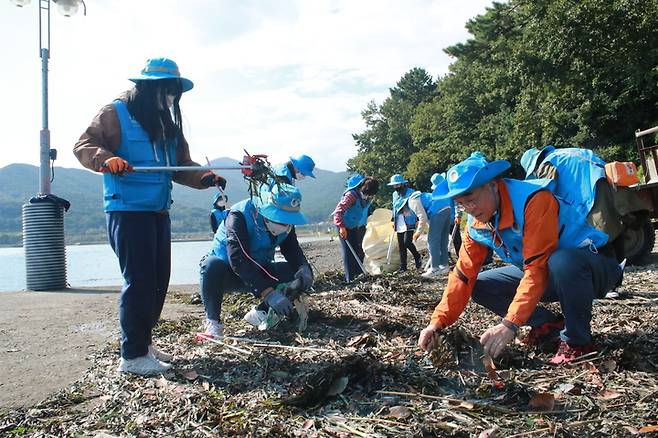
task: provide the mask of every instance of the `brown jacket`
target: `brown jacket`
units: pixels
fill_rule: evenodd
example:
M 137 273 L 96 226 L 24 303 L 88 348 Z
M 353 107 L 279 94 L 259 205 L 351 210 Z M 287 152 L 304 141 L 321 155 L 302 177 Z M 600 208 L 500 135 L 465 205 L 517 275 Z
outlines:
M 114 152 L 119 148 L 121 141 L 121 129 L 117 113 L 113 105 L 109 104 L 104 106 L 94 118 L 89 126 L 74 146 L 73 151 L 82 165 L 93 171 L 98 171 L 106 160 L 114 156 Z M 207 171 L 180 171 L 173 174 L 173 180 L 178 183 L 195 188 L 206 189 L 200 182 L 201 176 Z M 194 161 L 190 158 L 189 145 L 182 135 L 177 150 L 177 166 L 200 166 Z M 125 101 L 126 93 L 124 93 L 117 98 Z

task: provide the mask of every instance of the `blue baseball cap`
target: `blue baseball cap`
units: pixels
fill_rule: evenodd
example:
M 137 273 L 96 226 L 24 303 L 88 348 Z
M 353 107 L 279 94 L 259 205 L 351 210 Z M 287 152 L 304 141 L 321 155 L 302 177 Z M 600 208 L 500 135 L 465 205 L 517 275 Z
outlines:
M 395 174 L 391 176 L 390 181 L 387 185 L 389 186 L 402 185 L 408 183 L 408 179 L 407 181 L 401 174 Z
M 307 219 L 301 211 L 301 202 L 302 198 L 301 193 L 297 187 L 289 184 L 275 184 L 267 194 L 263 203 L 259 208 L 259 213 L 267 219 L 274 222 L 292 225 L 302 225 L 308 223 Z
M 311 178 L 316 178 L 313 172 L 315 165 L 314 161 L 307 155 L 300 155 L 297 157 L 289 157 L 291 162 L 295 168 L 297 168 L 303 175 L 313 177 Z
M 186 78 L 181 77 L 178 66 L 173 60 L 166 58 L 151 58 L 146 61 L 146 64 L 137 77 L 130 78 L 128 79 L 134 82 L 147 80 L 178 79 L 181 83 L 182 92 L 190 91 L 194 85 L 192 81 Z
M 535 148 L 528 149 L 522 156 L 520 161 L 521 165 L 526 172 L 526 178 L 536 170 L 537 162 L 543 151 L 547 153 L 543 155 L 545 155 L 551 152 L 556 149 L 552 145 L 548 145 L 541 149 Z
M 454 166 L 447 171 L 445 182 L 437 186 L 433 193 L 433 198 L 438 199 L 453 198 L 464 194 L 483 185 L 492 180 L 511 167 L 510 163 L 505 160 L 500 160 L 488 162 L 481 152 L 477 151 L 471 154 L 471 156 Z

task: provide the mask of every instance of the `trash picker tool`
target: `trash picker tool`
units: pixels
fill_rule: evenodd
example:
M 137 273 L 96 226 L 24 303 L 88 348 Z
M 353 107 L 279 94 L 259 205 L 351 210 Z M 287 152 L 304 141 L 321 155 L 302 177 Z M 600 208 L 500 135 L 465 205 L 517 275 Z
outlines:
M 135 172 L 168 172 L 191 171 L 216 170 L 253 170 L 253 165 L 219 166 L 208 165 L 206 166 L 135 166 L 131 168 Z
M 344 240 L 351 252 L 357 262 L 357 263 L 365 276 L 368 276 L 368 273 L 365 268 L 349 241 L 345 238 Z
M 390 265 L 392 252 L 393 239 L 395 232 L 394 230 L 390 235 L 389 238 L 389 242 L 386 260 L 387 261 L 387 265 Z

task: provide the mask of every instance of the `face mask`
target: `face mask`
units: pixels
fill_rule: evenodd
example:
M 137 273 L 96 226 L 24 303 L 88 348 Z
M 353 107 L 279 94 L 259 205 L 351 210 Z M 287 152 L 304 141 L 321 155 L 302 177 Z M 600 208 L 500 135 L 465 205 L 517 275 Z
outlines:
M 297 172 L 296 175 L 296 179 L 299 180 L 303 180 L 307 177 L 305 175 L 299 172 Z
M 288 224 L 282 224 L 266 220 L 265 223 L 267 230 L 273 235 L 277 236 L 286 233 L 290 232 L 292 226 Z
M 225 198 L 221 197 L 217 199 L 217 200 L 214 204 L 216 208 L 225 208 L 227 204 L 227 200 Z
M 362 192 L 360 192 L 360 193 L 362 197 L 365 201 L 369 201 L 374 196 L 370 195 L 367 195 Z
M 403 186 L 400 187 L 395 190 L 399 193 L 403 193 L 405 189 L 405 187 Z

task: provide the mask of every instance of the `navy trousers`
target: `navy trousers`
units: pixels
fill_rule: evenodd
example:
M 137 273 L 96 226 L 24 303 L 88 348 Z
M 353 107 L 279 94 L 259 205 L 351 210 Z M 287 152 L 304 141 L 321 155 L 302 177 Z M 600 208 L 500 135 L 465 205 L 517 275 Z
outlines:
M 542 297 L 541 302 L 559 302 L 565 319 L 565 327 L 561 334 L 561 339 L 573 345 L 585 345 L 591 341 L 591 330 L 592 306 L 594 299 L 603 297 L 607 291 L 612 289 L 621 281 L 622 271 L 615 259 L 583 248 L 584 249 L 558 249 L 548 260 L 549 283 Z M 479 273 L 471 299 L 502 317 L 506 315 L 509 306 L 513 299 L 523 274 L 521 270 L 514 266 L 504 266 Z M 545 308 L 537 306 L 526 324 L 534 328 L 557 318 Z
M 350 282 L 363 272 L 362 271 L 357 261 L 347 245 L 346 240 L 339 238 L 342 254 L 346 282 Z M 366 226 L 361 226 L 347 230 L 347 241 L 349 242 L 361 263 L 363 262 L 365 256 L 362 245 L 366 230 Z
M 225 292 L 250 292 L 250 290 L 233 270 L 227 262 L 215 256 L 206 256 L 200 260 L 200 281 L 201 295 L 204 305 L 206 316 L 209 319 L 220 321 L 221 308 Z M 294 275 L 292 267 L 286 262 L 277 262 L 269 265 L 268 269 L 281 283 L 293 281 Z M 260 299 L 260 293 L 255 297 Z
M 146 355 L 152 340 L 152 330 L 160 317 L 168 287 L 171 265 L 171 230 L 170 219 L 168 213 L 144 212 L 108 212 L 106 215 L 109 240 L 111 246 L 118 258 L 124 282 L 119 300 L 119 319 L 121 330 L 121 356 L 127 360 Z

